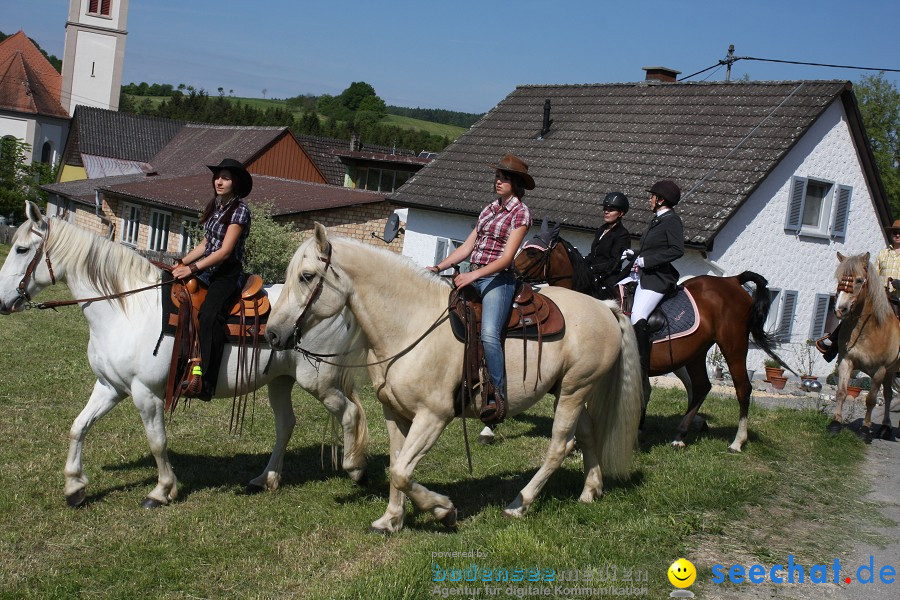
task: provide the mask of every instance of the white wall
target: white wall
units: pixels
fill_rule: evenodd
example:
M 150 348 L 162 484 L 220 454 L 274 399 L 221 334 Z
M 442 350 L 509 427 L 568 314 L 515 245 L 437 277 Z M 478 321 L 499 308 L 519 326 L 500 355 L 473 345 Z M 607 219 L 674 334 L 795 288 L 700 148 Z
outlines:
M 73 75 L 71 97 L 61 99 L 70 106 L 70 113 L 74 113 L 74 107 L 78 104 L 109 109 L 111 105 L 117 40 L 115 36 L 90 31 L 78 30 L 74 65 L 75 71 Z

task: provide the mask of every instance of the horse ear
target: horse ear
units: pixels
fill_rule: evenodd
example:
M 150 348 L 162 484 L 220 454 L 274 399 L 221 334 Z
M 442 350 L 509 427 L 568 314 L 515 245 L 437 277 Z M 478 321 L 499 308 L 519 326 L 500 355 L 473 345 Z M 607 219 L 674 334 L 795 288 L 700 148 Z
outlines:
M 558 221 L 557 223 L 553 224 L 551 232 L 552 236 L 551 239 L 555 239 L 558 238 L 560 231 L 561 225 Z
M 541 223 L 540 228 L 539 235 L 544 236 L 542 235 L 546 234 L 548 229 L 546 220 L 542 220 Z
M 863 257 L 863 261 L 864 263 L 868 263 L 870 258 L 870 252 L 866 252 L 864 256 Z
M 842 254 L 839 252 L 837 252 L 837 257 L 839 261 L 839 263 L 842 263 L 845 259 L 846 257 Z
M 32 221 L 34 224 L 39 226 L 43 224 L 44 219 L 42 214 L 38 205 L 31 201 L 26 200 L 25 212 L 28 219 Z
M 316 242 L 319 250 L 324 251 L 328 243 L 328 238 L 326 230 L 324 226 L 320 223 L 316 221 L 314 225 Z

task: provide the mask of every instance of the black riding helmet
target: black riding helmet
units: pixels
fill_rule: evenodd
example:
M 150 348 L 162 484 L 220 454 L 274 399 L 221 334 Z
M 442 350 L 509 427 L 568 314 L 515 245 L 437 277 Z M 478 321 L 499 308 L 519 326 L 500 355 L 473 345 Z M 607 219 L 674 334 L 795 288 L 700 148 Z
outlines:
M 606 195 L 603 202 L 603 208 L 611 208 L 622 211 L 623 214 L 627 213 L 629 209 L 629 201 L 626 195 L 620 192 L 611 192 Z

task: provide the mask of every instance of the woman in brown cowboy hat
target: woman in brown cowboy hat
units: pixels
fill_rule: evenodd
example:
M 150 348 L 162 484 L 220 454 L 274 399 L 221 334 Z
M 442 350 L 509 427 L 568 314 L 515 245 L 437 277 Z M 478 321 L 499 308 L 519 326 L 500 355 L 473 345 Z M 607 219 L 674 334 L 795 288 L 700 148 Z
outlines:
M 482 296 L 482 329 L 481 334 L 487 368 L 496 394 L 506 398 L 505 361 L 501 336 L 511 308 L 516 286 L 515 277 L 510 268 L 516 253 L 532 223 L 530 211 L 522 201 L 526 190 L 533 190 L 535 186 L 526 163 L 513 154 L 506 154 L 497 165 L 488 165 L 495 171 L 494 190 L 497 197 L 481 211 L 476 226 L 464 243 L 439 263 L 427 269 L 437 273 L 469 259 L 469 270 L 456 276 L 454 282 L 458 289 L 472 284 Z M 497 405 L 489 403 L 482 411 L 481 419 L 490 424 L 497 416 Z
M 890 281 L 900 281 L 900 218 L 889 227 L 884 228 L 890 244 L 878 252 L 875 259 L 875 265 L 896 314 L 898 311 L 896 294 Z M 823 358 L 830 363 L 838 354 L 837 342 L 840 325 L 839 322 L 832 332 L 816 340 L 816 348 L 823 353 Z
M 207 296 L 198 314 L 201 365 L 193 367 L 192 375 L 201 375 L 189 378 L 189 388 L 183 391 L 186 397 L 197 397 L 207 400 L 214 394 L 226 339 L 224 330 L 227 308 L 240 291 L 243 284 L 243 262 L 245 255 L 245 243 L 249 233 L 251 221 L 250 211 L 244 200 L 252 189 L 252 177 L 240 161 L 226 158 L 217 165 L 207 167 L 212 171 L 213 197 L 207 204 L 199 221 L 204 226 L 204 240 L 177 262 L 172 272 L 174 278 L 185 279 L 195 275 L 208 286 Z M 198 385 L 202 378 L 202 387 Z

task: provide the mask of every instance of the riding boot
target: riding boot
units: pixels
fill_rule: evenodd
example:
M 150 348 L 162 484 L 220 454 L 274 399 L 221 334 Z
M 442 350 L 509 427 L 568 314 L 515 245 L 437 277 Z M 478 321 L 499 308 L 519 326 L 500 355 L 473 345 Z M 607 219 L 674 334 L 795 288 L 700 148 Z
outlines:
M 832 332 L 816 340 L 815 346 L 823 355 L 823 359 L 827 362 L 832 362 L 836 357 L 838 353 L 838 333 L 842 324 L 839 323 Z
M 646 319 L 642 319 L 633 324 L 640 360 L 641 372 L 643 391 L 641 417 L 639 427 L 642 431 L 647 407 L 651 393 L 651 387 L 649 379 L 650 354 L 651 350 L 650 334 L 648 328 L 648 323 Z

